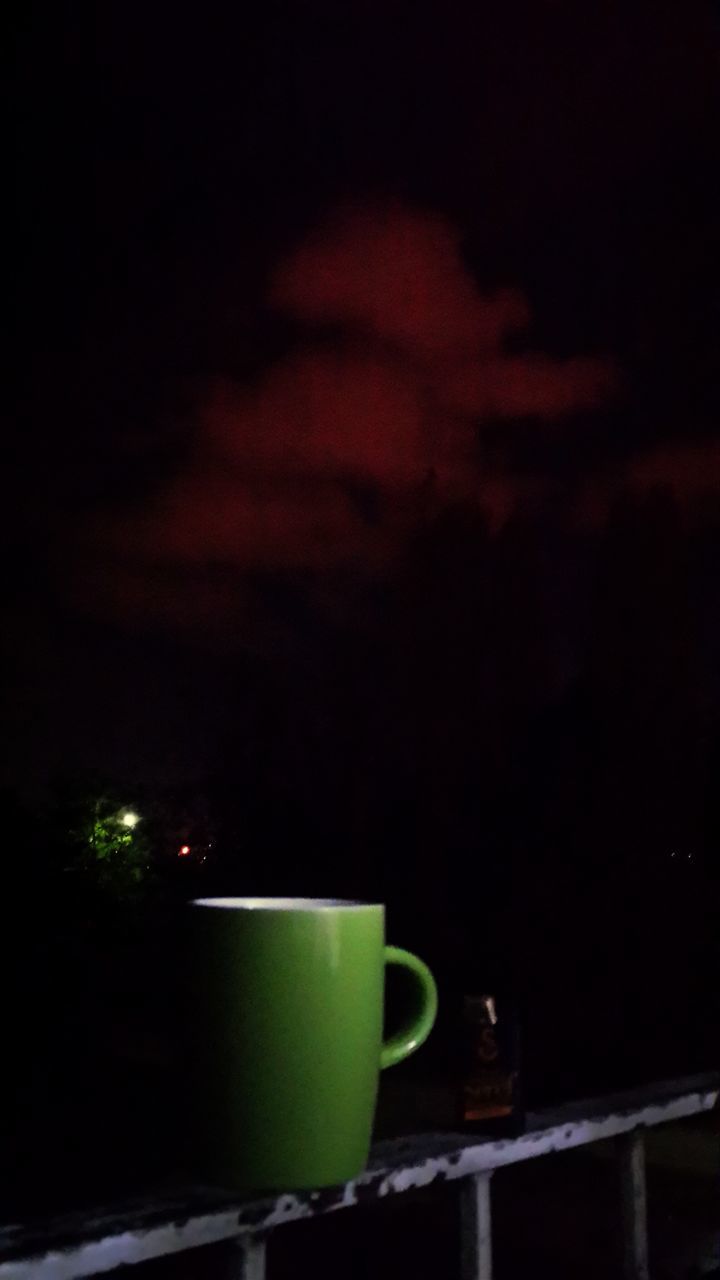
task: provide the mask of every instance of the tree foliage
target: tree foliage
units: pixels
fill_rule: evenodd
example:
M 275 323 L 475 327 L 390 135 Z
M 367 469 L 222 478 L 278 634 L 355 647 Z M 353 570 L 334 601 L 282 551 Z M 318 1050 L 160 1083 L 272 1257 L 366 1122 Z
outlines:
M 118 803 L 117 797 L 107 793 L 85 796 L 75 803 L 67 831 L 70 856 L 66 866 L 67 871 L 82 878 L 105 895 L 118 900 L 137 897 L 148 884 L 151 877 L 150 844 L 142 823 L 142 818 L 130 807 Z M 135 823 L 128 822 L 130 817 L 138 818 Z

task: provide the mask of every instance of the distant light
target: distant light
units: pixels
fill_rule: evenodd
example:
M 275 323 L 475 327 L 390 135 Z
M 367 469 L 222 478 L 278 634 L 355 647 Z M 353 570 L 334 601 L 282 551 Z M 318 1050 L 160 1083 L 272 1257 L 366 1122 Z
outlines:
M 140 820 L 140 816 L 133 811 L 128 810 L 121 814 L 120 822 L 128 828 L 134 828 Z
M 190 854 L 190 847 L 187 845 L 182 845 L 178 852 L 178 856 L 186 856 Z

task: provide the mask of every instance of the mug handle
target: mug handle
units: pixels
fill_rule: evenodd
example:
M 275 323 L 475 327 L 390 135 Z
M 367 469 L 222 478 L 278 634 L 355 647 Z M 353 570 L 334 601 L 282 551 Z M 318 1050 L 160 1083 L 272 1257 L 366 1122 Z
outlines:
M 383 1043 L 381 1049 L 380 1068 L 385 1069 L 398 1063 L 414 1052 L 428 1038 L 436 1019 L 438 1003 L 437 988 L 434 977 L 426 964 L 412 953 L 393 946 L 385 946 L 384 951 L 385 964 L 401 965 L 412 974 L 416 993 L 415 1005 L 406 1023 Z

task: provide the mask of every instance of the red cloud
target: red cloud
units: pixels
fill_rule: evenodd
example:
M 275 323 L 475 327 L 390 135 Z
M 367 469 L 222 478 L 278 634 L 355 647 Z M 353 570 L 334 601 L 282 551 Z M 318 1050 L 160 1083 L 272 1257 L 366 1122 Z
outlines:
M 117 554 L 156 565 L 169 562 L 196 568 L 205 565 L 236 565 L 246 568 L 321 568 L 338 561 L 337 539 L 342 538 L 342 557 L 352 560 L 368 555 L 374 536 L 340 486 L 327 480 L 294 477 L 250 478 L 230 465 L 221 469 L 197 470 L 177 478 L 143 516 L 115 523 L 107 537 Z
M 720 490 L 720 445 L 713 441 L 691 445 L 667 445 L 635 459 L 629 463 L 592 480 L 583 491 L 578 493 L 575 505 L 575 517 L 580 524 L 590 528 L 598 528 L 605 524 L 613 505 L 621 494 L 646 494 L 654 490 L 668 490 L 681 506 L 691 507 L 702 516 L 709 506 L 716 508 Z
M 613 384 L 613 372 L 605 362 L 583 358 L 558 361 L 535 355 L 512 357 L 497 353 L 494 359 L 471 361 L 437 370 L 437 392 L 440 403 L 472 418 L 527 416 L 552 418 L 595 405 L 605 399 Z
M 144 513 L 127 516 L 101 535 L 104 552 L 123 565 L 125 609 L 133 598 L 154 599 L 139 586 L 144 570 L 155 576 L 164 565 L 168 584 L 182 567 L 198 575 L 206 567 L 320 569 L 347 564 L 375 568 L 399 548 L 417 516 L 417 496 L 431 473 L 438 502 L 459 497 L 479 501 L 495 524 L 507 516 L 518 496 L 511 477 L 482 472 L 477 445 L 478 424 L 486 417 L 529 415 L 548 418 L 602 402 L 612 383 L 609 367 L 591 358 L 557 362 L 539 355 L 509 356 L 502 350 L 505 337 L 528 322 L 527 303 L 513 290 L 482 297 L 463 262 L 456 232 L 438 217 L 395 207 L 346 212 L 291 253 L 278 267 L 267 294 L 272 305 L 294 315 L 308 327 L 306 343 L 248 387 L 222 383 L 203 393 L 193 454 L 184 471 L 168 480 Z M 372 517 L 357 490 L 375 498 Z M 187 592 L 187 577 L 178 572 L 177 593 Z
M 302 475 L 362 478 L 390 484 L 413 483 L 427 466 L 428 442 L 425 438 L 422 388 L 411 371 L 389 361 L 382 353 L 370 355 L 340 351 L 310 351 L 291 358 L 274 370 L 250 393 L 226 385 L 217 389 L 202 413 L 203 441 L 217 458 L 272 476 Z
M 628 478 L 633 486 L 645 489 L 660 487 L 670 487 L 678 498 L 688 500 L 704 494 L 717 494 L 720 489 L 720 445 L 715 442 L 687 446 L 669 446 L 658 450 L 634 462 L 629 468 Z
M 509 331 L 525 327 L 529 319 L 528 305 L 520 294 L 507 290 L 489 298 L 480 295 L 460 256 L 458 233 L 442 218 L 393 206 L 367 208 L 359 212 L 347 211 L 339 213 L 278 267 L 269 295 L 271 304 L 308 322 L 329 322 L 360 331 L 418 354 L 466 350 L 472 354 L 497 347 Z

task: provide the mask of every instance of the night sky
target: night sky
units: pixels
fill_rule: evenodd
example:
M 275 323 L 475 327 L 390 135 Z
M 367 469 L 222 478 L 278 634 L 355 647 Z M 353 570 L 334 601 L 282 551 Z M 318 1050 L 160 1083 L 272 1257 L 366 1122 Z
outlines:
M 349 1 L 255 6 L 18 5 L 12 92 L 20 217 L 17 249 L 21 387 L 6 455 L 6 727 L 2 776 L 24 786 L 88 766 L 129 778 L 192 781 L 252 757 L 284 777 L 293 758 L 293 790 L 351 789 L 362 810 L 367 756 L 382 739 L 389 772 L 408 742 L 471 741 L 492 780 L 505 757 L 539 759 L 548 719 L 562 722 L 574 694 L 621 707 L 606 733 L 640 748 L 659 734 L 652 716 L 635 729 L 624 692 L 636 665 L 658 664 L 657 686 L 678 688 L 691 668 L 705 734 L 716 735 L 720 481 L 716 141 L 719 122 L 718 21 L 709 3 L 519 3 L 457 6 Z M 595 761 L 562 741 L 554 786 L 579 808 Z M 633 636 L 620 681 L 591 674 L 627 623 Z M 693 641 L 656 646 L 687 618 Z M 430 746 L 417 770 L 440 785 Z M 356 759 L 341 783 L 336 757 Z
M 710 0 L 550 0 L 464 5 L 363 0 L 183 6 L 154 4 L 14 5 L 11 93 L 17 230 L 8 245 L 16 282 L 17 391 L 5 440 L 2 794 L 9 972 L 20 955 L 39 994 L 19 997 L 28 1025 L 45 1000 L 48 1050 L 62 1076 L 85 1051 L 62 1010 L 70 997 L 89 1045 L 113 1010 L 89 1006 L 98 950 L 114 946 L 83 877 L 68 874 L 80 794 L 138 810 L 151 851 L 137 898 L 118 903 L 118 928 L 146 930 L 132 977 L 149 1026 L 164 1019 L 181 970 L 173 910 L 200 893 L 337 897 L 386 903 L 389 939 L 422 955 L 438 978 L 444 1015 L 418 1070 L 444 1048 L 453 991 L 508 991 L 521 1010 L 531 1093 L 551 1100 L 717 1065 L 720 862 L 720 527 L 719 238 L 720 20 Z M 82 1089 L 92 1078 L 105 1116 L 106 1068 L 83 1067 Z M 206 861 L 175 857 L 179 847 L 210 848 Z M 28 1039 L 36 1079 L 49 1060 Z M 134 1128 L 127 1126 L 128 1164 L 135 1172 Z M 35 947 L 44 910 L 48 951 Z

